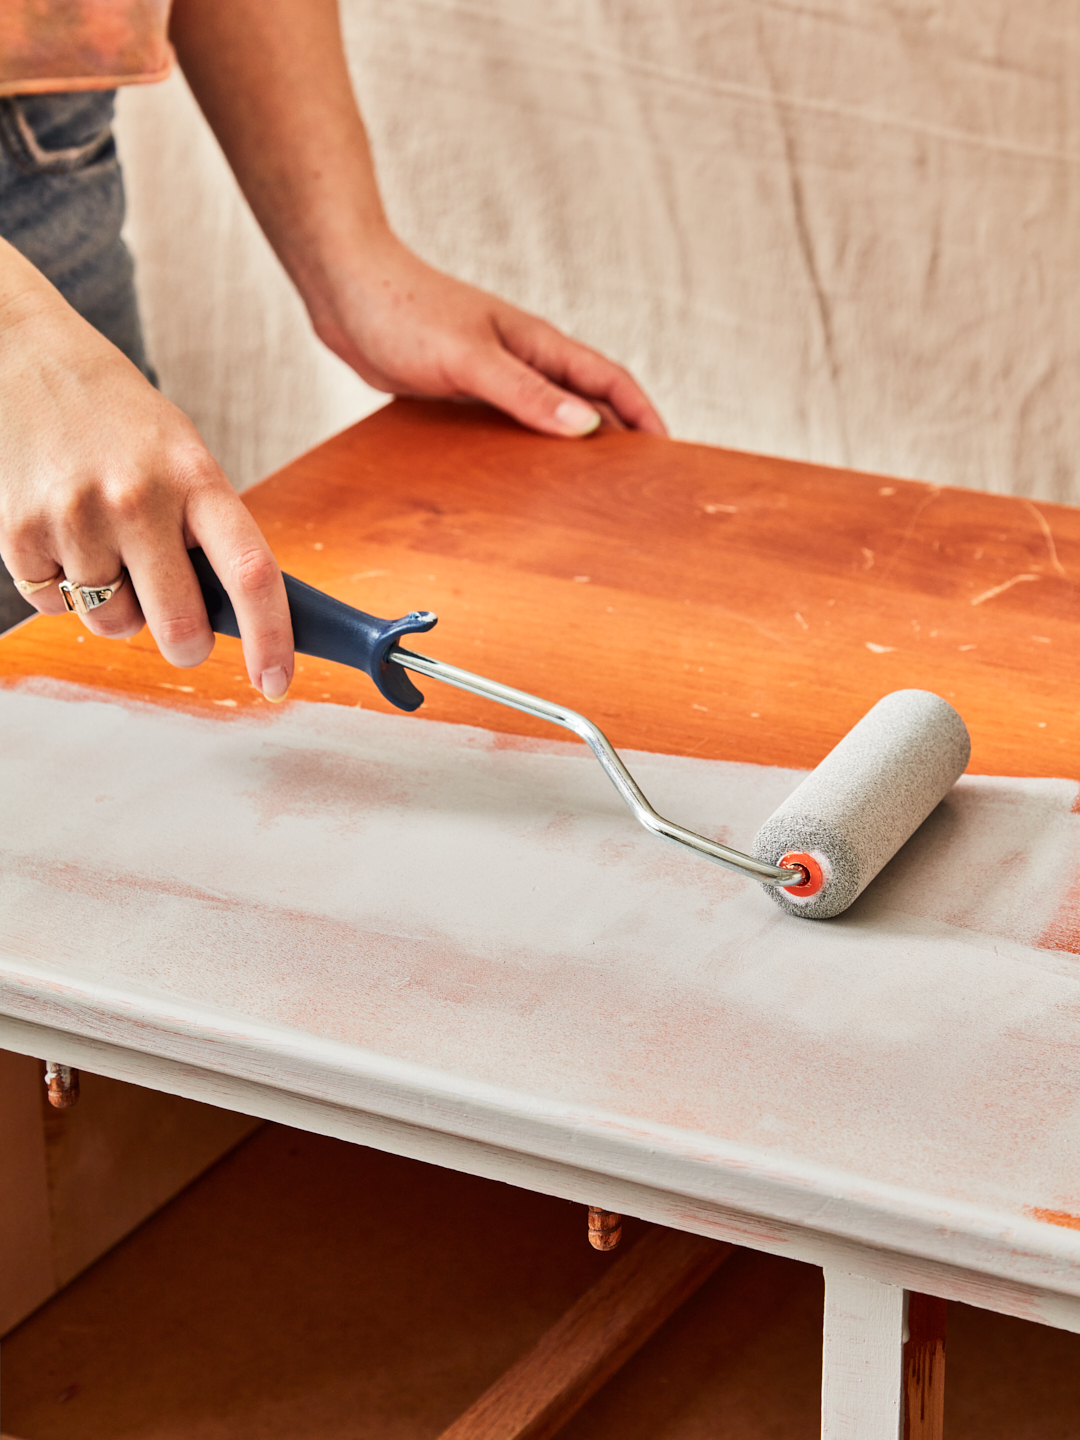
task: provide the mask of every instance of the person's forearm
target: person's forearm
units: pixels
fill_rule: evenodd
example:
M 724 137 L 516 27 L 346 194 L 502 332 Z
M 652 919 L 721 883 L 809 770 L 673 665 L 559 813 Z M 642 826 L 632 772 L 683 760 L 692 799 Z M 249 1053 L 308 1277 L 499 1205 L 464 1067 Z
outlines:
M 628 372 L 539 319 L 429 266 L 392 235 L 383 212 L 366 135 L 350 85 L 341 39 L 336 0 L 174 0 L 171 31 L 185 74 L 268 238 L 300 291 L 319 337 L 370 384 L 388 393 L 479 398 L 499 406 L 526 424 L 551 435 L 582 436 L 600 425 L 602 411 L 611 421 L 663 433 L 663 423 Z
M 174 0 L 170 33 L 187 80 L 219 140 L 256 217 L 317 320 L 365 253 L 373 253 L 387 229 L 367 140 L 345 67 L 336 0 Z

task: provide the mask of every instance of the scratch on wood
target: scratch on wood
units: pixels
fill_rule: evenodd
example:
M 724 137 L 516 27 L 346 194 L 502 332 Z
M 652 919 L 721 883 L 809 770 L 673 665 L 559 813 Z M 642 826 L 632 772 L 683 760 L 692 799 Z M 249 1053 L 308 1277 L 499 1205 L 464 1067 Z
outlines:
M 1067 574 L 1058 557 L 1056 546 L 1051 529 L 1043 514 L 1031 500 L 1025 497 L 1021 497 L 1036 519 L 1046 543 L 1051 567 L 1060 578 L 1068 580 Z
M 1040 577 L 1033 573 L 1021 573 L 1006 581 L 981 593 L 970 601 L 971 606 L 977 606 L 1007 591 L 1018 583 L 1034 581 Z

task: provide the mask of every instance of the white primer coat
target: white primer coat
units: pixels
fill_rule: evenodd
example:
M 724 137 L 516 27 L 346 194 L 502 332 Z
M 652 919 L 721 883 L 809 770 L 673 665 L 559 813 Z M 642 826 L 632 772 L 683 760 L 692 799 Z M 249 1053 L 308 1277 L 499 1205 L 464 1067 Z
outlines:
M 41 685 L 0 693 L 0 1013 L 19 1023 L 151 1055 L 391 1125 L 412 1126 L 682 1197 L 690 1216 L 699 1201 L 1067 1295 L 1080 1295 L 1080 1181 L 1074 1160 L 1080 1138 L 1080 960 L 1039 943 L 1073 911 L 1066 892 L 1080 827 L 1074 782 L 967 778 L 843 918 L 810 926 L 779 911 L 756 886 L 640 832 L 584 748 L 330 706 L 293 705 L 270 715 L 207 720 Z M 801 778 L 789 771 L 665 756 L 626 756 L 661 813 L 741 845 Z M 1038 1209 L 1067 1217 L 1048 1225 Z
M 903 1418 L 903 1351 L 905 1320 L 905 1289 L 828 1267 L 825 1271 L 825 1293 L 822 1374 L 822 1440 L 899 1440 Z

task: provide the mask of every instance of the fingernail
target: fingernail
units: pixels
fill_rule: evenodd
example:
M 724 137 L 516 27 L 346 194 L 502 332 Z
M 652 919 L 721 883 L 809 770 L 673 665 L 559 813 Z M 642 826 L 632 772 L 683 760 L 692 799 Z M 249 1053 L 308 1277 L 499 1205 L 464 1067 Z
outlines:
M 591 406 L 582 400 L 574 398 L 567 398 L 558 405 L 554 413 L 555 422 L 565 434 L 573 436 L 583 436 L 591 433 L 599 427 L 601 420 L 599 413 Z
M 261 679 L 261 687 L 264 697 L 275 704 L 286 699 L 289 687 L 289 681 L 285 668 L 279 666 L 262 672 Z

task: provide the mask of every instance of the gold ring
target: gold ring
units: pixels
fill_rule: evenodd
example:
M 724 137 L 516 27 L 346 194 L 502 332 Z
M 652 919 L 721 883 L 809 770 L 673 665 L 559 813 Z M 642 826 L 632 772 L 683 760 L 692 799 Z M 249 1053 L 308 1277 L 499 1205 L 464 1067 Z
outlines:
M 51 578 L 41 581 L 13 580 L 16 589 L 24 595 L 30 595 L 50 586 L 57 582 L 63 575 L 63 570 L 59 569 Z
M 66 580 L 61 581 L 59 587 L 68 611 L 83 615 L 107 602 L 125 584 L 126 572 L 122 570 L 117 578 L 108 584 L 96 586 L 82 585 Z

